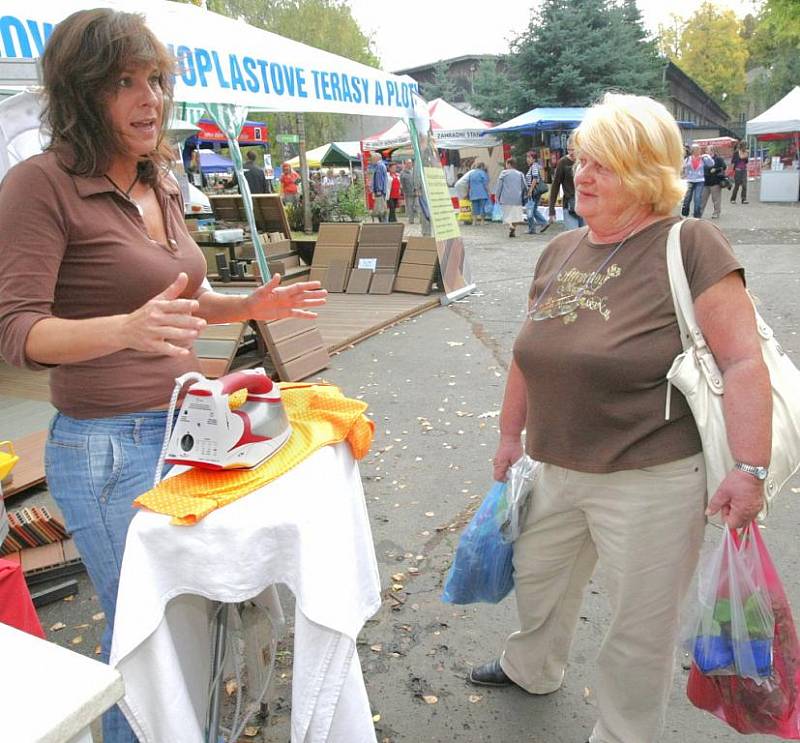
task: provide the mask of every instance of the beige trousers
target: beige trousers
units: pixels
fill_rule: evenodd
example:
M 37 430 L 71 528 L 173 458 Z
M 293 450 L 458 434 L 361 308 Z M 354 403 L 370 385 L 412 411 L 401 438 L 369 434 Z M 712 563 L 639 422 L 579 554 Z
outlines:
M 713 216 L 719 218 L 721 214 L 721 185 L 715 185 L 713 186 L 704 186 L 703 192 L 701 196 L 701 213 L 704 212 L 710 196 L 713 204 Z
M 596 686 L 599 715 L 590 743 L 654 743 L 660 734 L 671 685 L 681 602 L 691 580 L 703 540 L 706 481 L 702 454 L 650 468 L 606 474 L 588 474 L 544 464 L 536 481 L 525 527 L 514 547 L 515 584 L 520 630 L 509 636 L 500 663 L 509 677 L 532 694 L 551 693 L 561 687 L 585 589 L 599 556 L 611 605 L 611 622 L 598 654 L 599 675 Z

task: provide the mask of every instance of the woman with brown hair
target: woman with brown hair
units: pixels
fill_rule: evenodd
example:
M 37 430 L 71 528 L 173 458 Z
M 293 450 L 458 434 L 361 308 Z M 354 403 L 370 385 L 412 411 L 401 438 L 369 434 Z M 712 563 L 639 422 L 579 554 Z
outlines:
M 138 15 L 103 9 L 76 12 L 57 25 L 41 58 L 46 105 L 43 120 L 53 137 L 47 151 L 13 167 L 0 187 L 0 354 L 10 363 L 32 369 L 50 369 L 51 400 L 57 411 L 50 428 L 45 457 L 47 480 L 97 591 L 108 624 L 101 645 L 103 660 L 108 658 L 114 622 L 118 580 L 133 499 L 150 487 L 163 441 L 168 405 L 175 378 L 200 367 L 191 346 L 206 324 L 315 314 L 305 309 L 324 303 L 325 293 L 315 281 L 279 288 L 280 275 L 248 296 L 220 295 L 204 288 L 205 258 L 184 227 L 182 195 L 167 168 L 173 157 L 163 136 L 170 110 L 174 61 Z M 126 743 L 137 738 L 116 706 L 103 717 L 104 743 Z

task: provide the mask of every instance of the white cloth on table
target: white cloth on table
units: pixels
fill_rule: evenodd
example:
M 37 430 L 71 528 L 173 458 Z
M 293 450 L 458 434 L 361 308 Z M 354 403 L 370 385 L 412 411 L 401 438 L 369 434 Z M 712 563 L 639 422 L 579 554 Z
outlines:
M 372 717 L 356 650 L 356 638 L 363 625 L 380 607 L 380 582 L 359 472 L 348 445 L 343 443 L 318 450 L 298 466 L 262 488 L 210 514 L 192 527 L 171 526 L 169 516 L 148 512 L 137 513 L 129 529 L 121 575 L 111 659 L 125 680 L 126 695 L 121 705 L 142 743 L 203 742 L 211 659 L 211 600 L 233 603 L 267 597 L 271 585 L 283 582 L 296 596 L 291 735 L 292 743 L 323 741 L 374 742 Z

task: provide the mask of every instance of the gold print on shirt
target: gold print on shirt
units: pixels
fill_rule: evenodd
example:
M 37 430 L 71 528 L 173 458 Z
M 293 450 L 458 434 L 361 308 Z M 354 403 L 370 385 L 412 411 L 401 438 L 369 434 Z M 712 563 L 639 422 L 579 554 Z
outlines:
M 606 321 L 610 320 L 611 310 L 608 306 L 608 296 L 598 294 L 608 281 L 622 275 L 622 268 L 614 262 L 603 273 L 585 272 L 573 267 L 562 271 L 556 277 L 553 295 L 554 299 L 544 304 L 556 307 L 565 307 L 572 303 L 576 305 L 572 311 L 561 315 L 562 322 L 567 325 L 576 321 L 578 317 L 577 310 L 581 308 L 598 313 Z

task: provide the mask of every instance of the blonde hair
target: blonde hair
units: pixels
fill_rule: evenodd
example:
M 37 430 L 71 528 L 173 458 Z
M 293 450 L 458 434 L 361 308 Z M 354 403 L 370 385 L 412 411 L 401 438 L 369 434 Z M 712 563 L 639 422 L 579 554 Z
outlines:
M 606 93 L 600 102 L 591 107 L 573 136 L 578 157 L 583 155 L 599 162 L 617 174 L 624 189 L 634 201 L 650 205 L 656 214 L 669 214 L 683 196 L 685 188 L 680 176 L 683 159 L 683 144 L 677 124 L 663 105 L 648 97 L 611 93 Z

